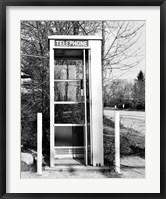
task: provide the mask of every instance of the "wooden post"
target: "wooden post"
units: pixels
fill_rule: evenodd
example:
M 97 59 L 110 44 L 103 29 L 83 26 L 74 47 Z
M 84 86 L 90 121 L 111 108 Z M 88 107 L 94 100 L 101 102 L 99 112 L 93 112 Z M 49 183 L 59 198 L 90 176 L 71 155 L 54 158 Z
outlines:
M 115 114 L 115 171 L 118 173 L 120 173 L 120 116 L 118 111 L 116 111 Z
M 37 173 L 38 175 L 42 175 L 42 113 L 37 113 Z

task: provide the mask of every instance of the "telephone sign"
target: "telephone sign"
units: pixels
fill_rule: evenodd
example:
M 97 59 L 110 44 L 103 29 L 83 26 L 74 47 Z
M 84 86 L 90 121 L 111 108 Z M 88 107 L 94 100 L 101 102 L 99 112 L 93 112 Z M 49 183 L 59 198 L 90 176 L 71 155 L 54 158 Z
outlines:
M 87 47 L 88 45 L 88 41 L 86 40 L 55 40 L 55 46 L 68 47 Z

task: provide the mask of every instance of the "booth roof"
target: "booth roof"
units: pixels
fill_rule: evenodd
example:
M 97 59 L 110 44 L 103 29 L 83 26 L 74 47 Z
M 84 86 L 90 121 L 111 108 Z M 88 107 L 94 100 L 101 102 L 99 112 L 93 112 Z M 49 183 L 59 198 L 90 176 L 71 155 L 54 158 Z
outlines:
M 102 37 L 100 36 L 87 36 L 73 35 L 52 35 L 47 37 L 49 38 L 47 39 L 53 40 L 57 39 L 64 40 L 68 40 L 72 39 L 77 40 L 102 40 Z

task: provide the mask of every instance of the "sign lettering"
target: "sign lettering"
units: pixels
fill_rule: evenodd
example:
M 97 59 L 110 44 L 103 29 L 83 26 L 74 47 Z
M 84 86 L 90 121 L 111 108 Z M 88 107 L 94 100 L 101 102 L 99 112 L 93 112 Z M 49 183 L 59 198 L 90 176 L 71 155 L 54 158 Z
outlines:
M 88 45 L 88 41 L 86 40 L 55 40 L 55 46 L 59 46 L 64 47 L 62 46 L 67 47 L 87 47 Z

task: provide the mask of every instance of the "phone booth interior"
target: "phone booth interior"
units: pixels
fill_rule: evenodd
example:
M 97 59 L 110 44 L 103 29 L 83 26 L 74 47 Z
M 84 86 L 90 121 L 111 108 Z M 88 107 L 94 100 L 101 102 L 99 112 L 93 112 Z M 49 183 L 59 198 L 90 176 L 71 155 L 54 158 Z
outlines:
M 101 38 L 84 36 L 49 36 L 50 44 L 50 166 L 52 167 L 56 166 L 56 161 L 59 159 L 66 159 L 66 161 L 72 159 L 84 165 L 103 165 L 103 150 L 102 125 L 102 90 L 101 67 L 101 55 L 98 57 L 101 52 Z M 99 48 L 98 50 L 95 49 L 95 44 L 98 44 Z M 100 84 L 98 88 L 101 92 L 98 92 L 95 87 Z M 96 71 L 94 67 L 93 58 L 96 65 Z M 101 108 L 95 107 L 95 103 L 97 106 L 101 105 Z M 94 56 L 97 51 L 99 51 L 96 55 L 96 60 Z M 96 114 L 101 114 L 100 117 Z M 96 86 L 94 85 L 96 80 Z M 95 89 L 97 93 L 94 93 Z M 98 96 L 95 94 L 101 94 Z M 99 129 L 97 130 L 96 125 Z

